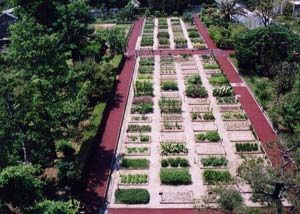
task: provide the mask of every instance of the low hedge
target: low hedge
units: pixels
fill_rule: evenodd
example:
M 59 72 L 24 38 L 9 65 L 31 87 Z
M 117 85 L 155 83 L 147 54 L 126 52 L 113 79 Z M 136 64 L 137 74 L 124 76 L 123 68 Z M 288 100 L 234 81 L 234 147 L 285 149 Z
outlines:
M 168 158 L 161 160 L 161 166 L 164 167 L 189 167 L 190 165 L 189 166 L 189 161 L 187 159 L 178 157 L 176 158 Z
M 236 151 L 239 152 L 251 152 L 258 151 L 258 144 L 256 143 L 238 143 L 234 146 L 236 146 Z
M 117 189 L 115 193 L 115 203 L 128 204 L 145 204 L 149 203 L 150 197 L 148 190 L 144 189 Z
M 192 183 L 191 175 L 190 174 L 188 169 L 161 169 L 160 174 L 161 183 L 163 184 L 170 185 L 188 185 Z
M 122 158 L 121 166 L 128 169 L 145 169 L 149 168 L 149 160 L 145 159 L 132 159 L 124 158 L 123 160 Z

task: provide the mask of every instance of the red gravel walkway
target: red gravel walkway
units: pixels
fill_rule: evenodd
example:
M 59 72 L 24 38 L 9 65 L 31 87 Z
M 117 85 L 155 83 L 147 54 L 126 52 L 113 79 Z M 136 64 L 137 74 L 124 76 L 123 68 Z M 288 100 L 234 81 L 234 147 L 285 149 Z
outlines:
M 194 15 L 194 22 L 195 24 L 202 36 L 209 49 L 215 49 L 217 48 L 213 40 L 212 40 L 206 27 L 200 20 L 198 14 L 194 14 L 193 17 Z
M 118 78 L 118 82 L 114 99 L 109 104 L 109 112 L 107 118 L 107 122 L 100 138 L 99 138 L 93 155 L 90 159 L 87 171 L 87 179 L 86 190 L 83 195 L 84 200 L 87 205 L 87 213 L 97 213 L 97 212 L 103 203 L 109 183 L 109 178 L 111 171 L 111 166 L 113 159 L 118 140 L 122 122 L 127 102 L 127 98 L 129 93 L 130 85 L 132 79 L 136 58 L 133 56 L 126 60 L 123 69 Z M 130 55 L 134 51 L 137 40 L 142 28 L 143 19 L 139 19 L 134 24 L 128 43 L 127 51 Z

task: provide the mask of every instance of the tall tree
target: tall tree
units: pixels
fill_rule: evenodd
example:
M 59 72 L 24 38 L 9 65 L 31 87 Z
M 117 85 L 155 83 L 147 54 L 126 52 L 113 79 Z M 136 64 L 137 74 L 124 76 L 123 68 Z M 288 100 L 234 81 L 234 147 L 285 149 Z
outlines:
M 41 174 L 41 170 L 39 166 L 27 165 L 18 165 L 16 166 L 8 167 L 0 172 L 0 197 L 2 202 L 9 203 L 16 207 L 23 209 L 27 209 L 34 204 L 36 200 L 38 200 L 42 198 L 44 182 L 43 182 L 37 177 Z
M 299 144 L 294 147 L 287 150 L 283 150 L 282 160 L 281 165 L 278 169 L 271 168 L 270 166 L 266 166 L 263 159 L 246 159 L 243 164 L 239 168 L 239 175 L 250 184 L 253 191 L 253 197 L 256 201 L 268 204 L 276 208 L 276 213 L 284 213 L 284 208 L 282 200 L 282 197 L 287 197 L 293 202 L 296 213 L 299 212 L 299 188 L 300 176 L 298 172 L 294 171 L 290 164 L 292 161 L 289 157 L 289 152 L 299 146 Z
M 32 18 L 24 18 L 12 27 L 11 38 L 11 43 L 7 51 L 6 60 L 9 65 L 6 69 L 1 70 L 2 81 L 6 84 L 2 85 L 0 102 L 4 117 L 0 118 L 5 127 L 0 126 L 0 139 L 12 140 L 18 143 L 18 151 L 22 146 L 23 157 L 21 161 L 45 164 L 51 164 L 56 155 L 55 148 L 55 141 L 67 133 L 67 130 L 80 119 L 86 102 L 84 88 L 80 91 L 72 91 L 69 87 L 68 68 L 66 64 L 66 57 L 62 50 L 60 42 L 56 34 L 52 34 L 48 35 L 44 27 L 38 24 Z M 8 132 L 4 130 L 8 128 L 12 130 Z M 15 152 L 11 151 L 11 155 Z
M 273 0 L 258 0 L 255 7 L 257 16 L 259 17 L 262 22 L 264 26 L 271 24 L 272 19 L 274 15 L 275 2 L 277 1 Z
M 232 22 L 232 18 L 233 18 L 238 15 L 245 15 L 245 13 L 243 9 L 237 5 L 237 1 L 235 0 L 221 0 L 219 7 L 221 16 L 222 16 L 226 23 Z

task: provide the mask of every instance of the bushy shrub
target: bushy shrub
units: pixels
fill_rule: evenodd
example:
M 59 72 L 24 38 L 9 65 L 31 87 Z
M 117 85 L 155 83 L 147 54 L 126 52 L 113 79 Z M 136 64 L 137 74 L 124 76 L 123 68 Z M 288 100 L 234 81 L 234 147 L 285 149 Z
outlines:
M 169 45 L 169 39 L 167 38 L 159 38 L 159 44 L 162 45 Z
M 121 164 L 122 167 L 129 169 L 145 169 L 149 168 L 149 160 L 145 159 L 133 159 L 123 158 Z
M 151 81 L 145 80 L 137 80 L 135 83 L 134 88 L 135 96 L 153 96 L 153 83 Z
M 190 174 L 188 169 L 161 169 L 160 174 L 161 183 L 163 184 L 170 185 L 188 185 L 192 183 L 191 175 Z
M 65 140 L 60 140 L 56 143 L 55 147 L 56 145 L 56 149 L 58 152 L 62 152 L 64 155 L 65 156 L 69 156 L 74 154 L 75 153 L 75 149 L 73 147 L 71 143 Z
M 115 193 L 115 201 L 116 203 L 129 204 L 145 204 L 149 203 L 150 197 L 149 192 L 145 189 L 117 189 Z

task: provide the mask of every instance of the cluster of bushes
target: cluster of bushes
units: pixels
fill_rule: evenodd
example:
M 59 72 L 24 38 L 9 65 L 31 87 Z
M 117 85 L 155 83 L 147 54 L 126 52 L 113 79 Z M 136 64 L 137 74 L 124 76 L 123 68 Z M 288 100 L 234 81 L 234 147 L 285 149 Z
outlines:
M 117 189 L 115 193 L 115 203 L 130 204 L 145 204 L 149 203 L 150 197 L 149 192 L 145 189 Z
M 170 185 L 188 185 L 192 183 L 191 175 L 190 174 L 188 169 L 161 169 L 160 174 L 161 183 L 163 184 Z
M 219 183 L 229 183 L 233 180 L 229 172 L 230 171 L 225 171 L 209 170 L 205 170 L 203 174 L 204 180 L 204 182 L 210 185 L 213 185 Z
M 220 134 L 219 136 L 218 131 L 208 131 L 205 133 L 200 133 L 196 135 L 196 140 L 202 142 L 207 140 L 211 142 L 218 142 L 220 139 Z
M 126 184 L 144 184 L 148 182 L 148 176 L 145 174 L 130 174 L 126 175 L 123 175 L 119 176 L 121 177 L 121 183 Z
M 121 164 L 122 167 L 129 169 L 145 169 L 149 168 L 149 160 L 145 159 L 133 159 L 123 158 Z
M 236 39 L 239 35 L 240 33 L 248 31 L 247 30 L 247 28 L 242 24 L 230 22 L 229 23 L 227 22 L 222 18 L 220 13 L 218 12 L 217 8 L 209 8 L 207 9 L 203 9 L 201 12 L 201 18 L 208 28 L 209 33 L 212 38 L 216 44 L 218 48 L 227 49 L 233 49 Z
M 151 132 L 151 126 L 149 125 L 135 125 L 132 124 L 128 125 L 127 133 L 128 132 Z
M 170 158 L 162 159 L 161 162 L 161 166 L 165 168 L 166 167 L 189 167 L 190 165 L 187 159 L 178 157 L 176 158 Z
M 162 155 L 176 154 L 187 153 L 188 151 L 188 150 L 185 145 L 186 144 L 180 143 L 173 143 L 169 142 L 171 143 L 161 143 L 161 151 Z
M 214 167 L 227 166 L 228 161 L 227 161 L 225 157 L 221 157 L 211 156 L 213 157 L 203 158 L 202 157 L 201 162 L 204 167 Z
M 187 96 L 193 98 L 205 98 L 209 95 L 208 94 L 206 90 L 205 87 L 202 86 L 202 82 L 200 76 L 198 74 L 188 78 L 187 82 L 186 95 Z
M 176 81 L 174 80 L 166 80 L 168 81 L 163 81 L 162 84 L 161 88 L 163 89 L 161 90 L 168 91 L 178 91 L 178 85 Z
M 258 147 L 259 148 L 257 143 L 236 143 L 235 145 L 237 153 L 238 152 L 251 152 L 258 151 Z

